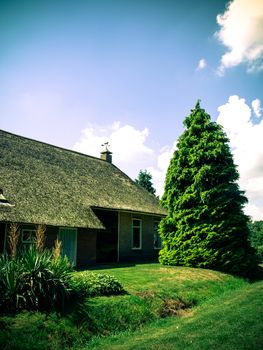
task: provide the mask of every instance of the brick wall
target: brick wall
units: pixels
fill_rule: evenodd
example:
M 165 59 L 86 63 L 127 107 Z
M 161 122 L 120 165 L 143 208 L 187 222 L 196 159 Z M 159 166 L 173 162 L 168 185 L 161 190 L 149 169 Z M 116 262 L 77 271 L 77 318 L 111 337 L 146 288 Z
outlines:
M 136 214 L 132 213 L 120 212 L 119 221 L 119 261 L 150 261 L 157 260 L 158 256 L 158 250 L 154 249 L 154 237 L 153 226 L 156 217 L 150 215 L 146 215 Z M 141 249 L 132 249 L 132 220 L 133 218 L 142 220 L 142 242 Z

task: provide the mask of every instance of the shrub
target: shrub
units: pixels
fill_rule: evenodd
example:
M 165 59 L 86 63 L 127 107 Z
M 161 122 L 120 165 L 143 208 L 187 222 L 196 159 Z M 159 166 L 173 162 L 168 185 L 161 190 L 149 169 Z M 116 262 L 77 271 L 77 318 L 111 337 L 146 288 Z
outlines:
M 250 239 L 251 245 L 255 248 L 258 258 L 261 263 L 263 262 L 263 220 L 259 221 L 249 222 Z
M 23 294 L 26 299 L 26 303 L 25 308 L 31 310 L 40 310 L 59 309 L 63 308 L 65 300 L 69 295 L 70 290 L 69 283 L 71 267 L 67 259 L 63 258 L 57 259 L 56 261 L 52 260 L 50 252 L 46 250 L 42 252 L 37 252 L 33 245 L 22 257 L 22 264 L 24 268 L 23 279 Z
M 88 296 L 101 296 L 121 294 L 126 293 L 122 286 L 115 277 L 105 274 L 94 273 L 87 271 L 82 272 L 77 272 L 72 274 L 71 282 L 71 286 L 74 291 L 78 293 L 78 295 L 85 297 Z
M 52 258 L 52 253 L 46 250 L 38 251 L 32 244 L 28 249 L 23 251 L 20 255 L 10 259 L 6 254 L 0 258 L 0 311 L 15 311 L 23 309 L 30 310 L 59 310 L 63 308 L 65 300 L 69 295 L 70 291 L 70 273 L 72 269 L 66 258 L 54 260 Z
M 17 258 L 9 259 L 7 255 L 2 255 L 0 258 L 0 309 L 1 311 L 5 310 L 12 311 L 16 310 L 23 301 L 23 296 L 21 292 L 23 283 L 22 280 L 22 267 Z

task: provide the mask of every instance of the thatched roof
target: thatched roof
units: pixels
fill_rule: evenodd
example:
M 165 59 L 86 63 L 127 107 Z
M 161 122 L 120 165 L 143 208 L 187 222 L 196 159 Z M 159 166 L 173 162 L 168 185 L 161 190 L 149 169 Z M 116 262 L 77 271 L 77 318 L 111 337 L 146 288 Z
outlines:
M 31 223 L 44 223 L 48 225 L 78 227 L 103 228 L 102 224 L 93 212 L 92 207 L 147 213 L 157 215 L 166 215 L 165 210 L 159 207 L 157 199 L 135 183 L 115 166 L 100 159 L 57 147 L 9 133 L 0 130 L 0 187 L 3 191 L 5 198 L 15 207 L 5 208 L 0 208 L 0 221 Z

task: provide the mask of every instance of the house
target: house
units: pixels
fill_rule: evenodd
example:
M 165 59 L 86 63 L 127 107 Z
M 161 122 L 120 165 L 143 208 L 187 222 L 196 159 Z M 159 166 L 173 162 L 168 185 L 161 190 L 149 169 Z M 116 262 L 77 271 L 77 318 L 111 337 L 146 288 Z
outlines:
M 51 248 L 57 238 L 62 241 L 62 250 L 78 267 L 97 262 L 118 262 L 152 260 L 157 258 L 161 244 L 157 229 L 158 221 L 167 214 L 159 205 L 158 199 L 139 186 L 111 162 L 111 154 L 107 149 L 101 154 L 101 158 L 97 158 L 16 135 L 0 130 L 0 253 L 8 249 L 7 236 L 10 223 L 18 223 L 20 232 L 20 245 L 26 245 L 33 240 L 37 224 L 46 224 L 46 247 Z

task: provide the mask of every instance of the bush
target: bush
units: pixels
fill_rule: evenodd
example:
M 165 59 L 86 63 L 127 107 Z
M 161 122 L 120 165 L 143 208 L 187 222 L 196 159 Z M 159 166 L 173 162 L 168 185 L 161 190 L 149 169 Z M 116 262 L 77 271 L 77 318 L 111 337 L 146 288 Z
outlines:
M 259 221 L 249 222 L 250 238 L 249 236 L 252 247 L 254 247 L 256 251 L 257 257 L 258 255 L 258 259 L 262 264 L 263 260 L 263 220 Z
M 13 311 L 18 308 L 18 306 L 24 301 L 23 297 L 21 293 L 23 283 L 22 282 L 22 267 L 18 260 L 19 259 L 11 259 L 10 261 L 7 255 L 2 255 L 0 258 L 0 310 Z
M 63 258 L 53 260 L 51 252 L 45 250 L 41 252 L 37 250 L 32 244 L 28 250 L 24 250 L 21 254 L 16 256 L 12 259 L 5 255 L 1 256 L 0 261 L 0 311 L 4 311 L 8 312 L 17 311 L 22 309 L 31 310 L 59 310 L 63 308 L 64 303 L 70 292 L 70 273 L 72 269 L 67 259 Z
M 115 277 L 105 274 L 94 273 L 87 271 L 77 272 L 71 275 L 71 288 L 79 295 L 83 297 L 92 296 L 102 296 L 122 294 L 126 292 L 125 291 L 122 286 Z

